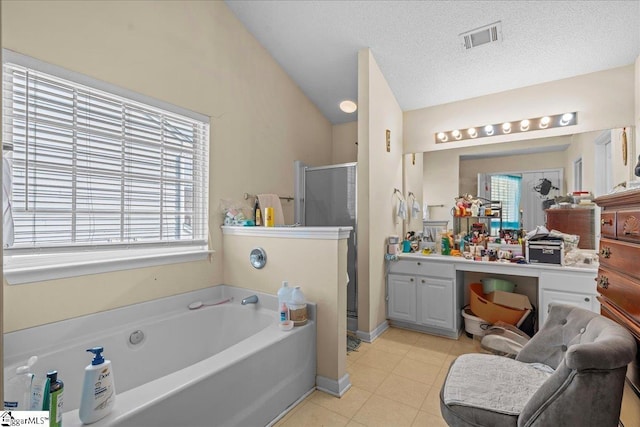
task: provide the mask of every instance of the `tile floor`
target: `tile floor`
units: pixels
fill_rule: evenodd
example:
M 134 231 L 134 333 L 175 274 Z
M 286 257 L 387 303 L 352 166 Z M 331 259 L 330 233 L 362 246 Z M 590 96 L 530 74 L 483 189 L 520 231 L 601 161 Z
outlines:
M 357 426 L 380 427 L 427 426 L 434 427 L 447 426 L 440 414 L 439 392 L 450 364 L 457 355 L 480 351 L 479 344 L 463 335 L 456 340 L 395 328 L 390 328 L 371 344 L 362 342 L 358 350 L 347 355 L 347 368 L 352 386 L 341 399 L 316 390 L 277 423 L 277 427 Z

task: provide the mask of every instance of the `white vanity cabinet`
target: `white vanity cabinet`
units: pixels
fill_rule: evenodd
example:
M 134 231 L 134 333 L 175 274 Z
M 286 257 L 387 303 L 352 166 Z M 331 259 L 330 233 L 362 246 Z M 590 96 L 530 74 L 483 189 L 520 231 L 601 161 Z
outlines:
M 391 263 L 389 270 L 387 295 L 388 303 L 388 314 L 391 324 L 398 326 L 422 331 L 454 338 L 458 337 L 461 326 L 460 310 L 462 294 L 456 288 L 456 272 L 454 267 L 451 263 L 423 260 L 418 261 L 410 260 L 399 260 Z
M 574 270 L 570 272 L 541 271 L 539 277 L 539 327 L 544 324 L 547 316 L 549 303 L 555 302 L 573 305 L 595 312 L 600 311 L 595 282 L 595 272 L 590 270 L 578 271 Z

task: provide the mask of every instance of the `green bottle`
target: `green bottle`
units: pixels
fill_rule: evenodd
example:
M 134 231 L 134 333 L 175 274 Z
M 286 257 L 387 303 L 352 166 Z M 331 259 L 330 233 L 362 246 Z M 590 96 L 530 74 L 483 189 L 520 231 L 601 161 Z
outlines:
M 49 391 L 50 393 L 49 419 L 50 427 L 62 427 L 63 402 L 63 389 L 64 385 L 62 381 L 58 380 L 57 376 L 58 372 L 54 370 L 47 373 L 50 383 Z

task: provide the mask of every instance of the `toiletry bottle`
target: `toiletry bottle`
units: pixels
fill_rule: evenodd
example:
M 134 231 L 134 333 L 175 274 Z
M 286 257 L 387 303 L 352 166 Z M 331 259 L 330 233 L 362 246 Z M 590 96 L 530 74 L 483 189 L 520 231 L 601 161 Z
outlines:
M 303 325 L 307 323 L 307 306 L 304 295 L 302 291 L 300 286 L 296 286 L 291 295 L 291 301 L 289 305 L 290 315 L 290 319 L 294 322 L 294 326 L 299 326 Z
M 277 293 L 278 298 L 279 316 L 279 321 L 283 322 L 290 319 L 289 306 L 290 301 L 291 297 L 292 288 L 289 287 L 287 281 L 283 281 L 281 287 Z
M 49 391 L 50 395 L 49 404 L 49 419 L 50 427 L 62 427 L 63 401 L 63 389 L 64 385 L 62 381 L 57 378 L 58 373 L 54 370 L 47 373 L 47 377 L 49 378 Z
M 33 375 L 30 370 L 37 360 L 37 356 L 31 356 L 25 366 L 19 366 L 16 370 L 16 375 L 8 379 L 4 391 L 4 410 L 26 411 L 30 409 L 31 399 L 31 386 Z
M 261 226 L 262 224 L 262 216 L 258 198 L 256 197 L 255 205 L 254 205 L 255 225 L 257 226 Z
M 82 423 L 87 424 L 93 423 L 106 416 L 111 410 L 115 402 L 115 388 L 112 369 L 110 361 L 103 358 L 102 353 L 104 348 L 98 346 L 87 350 L 95 355 L 90 365 L 85 368 L 85 374 L 80 406 L 79 411 L 79 416 Z

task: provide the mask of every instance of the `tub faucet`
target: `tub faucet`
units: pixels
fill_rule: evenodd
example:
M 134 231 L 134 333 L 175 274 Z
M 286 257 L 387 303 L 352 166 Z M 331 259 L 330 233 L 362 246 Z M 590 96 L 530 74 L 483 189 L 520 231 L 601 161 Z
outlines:
M 243 299 L 242 298 L 241 304 L 243 305 L 250 304 L 254 304 L 258 303 L 258 296 L 256 295 L 252 295 Z

